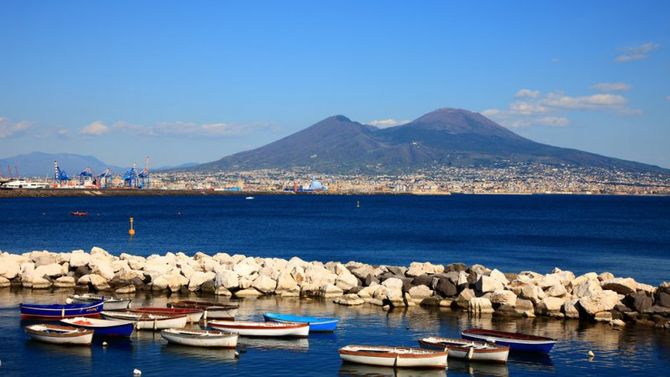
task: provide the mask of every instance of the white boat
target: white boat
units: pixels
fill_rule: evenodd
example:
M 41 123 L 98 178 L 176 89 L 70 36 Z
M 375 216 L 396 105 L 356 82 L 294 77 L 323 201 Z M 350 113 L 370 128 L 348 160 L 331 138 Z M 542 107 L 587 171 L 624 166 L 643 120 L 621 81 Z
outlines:
M 68 297 L 71 302 L 82 303 L 88 303 L 100 301 L 104 301 L 103 310 L 124 310 L 129 308 L 131 303 L 131 299 L 122 299 L 92 294 L 84 294 L 80 295 L 76 294 Z
M 166 304 L 170 308 L 185 308 L 200 309 L 204 311 L 204 313 L 202 317 L 205 321 L 209 319 L 223 319 L 230 320 L 234 319 L 237 314 L 240 306 L 236 304 L 227 304 L 202 301 L 195 301 L 185 300 L 183 301 L 174 302 Z
M 77 345 L 89 345 L 92 343 L 93 335 L 93 331 L 74 327 L 45 324 L 36 324 L 25 327 L 25 331 L 31 338 L 42 342 L 58 344 Z
M 127 337 L 132 334 L 134 327 L 134 323 L 130 321 L 111 320 L 80 317 L 76 317 L 74 318 L 67 318 L 60 320 L 60 322 L 70 326 L 93 330 L 95 336 L 123 336 Z
M 445 369 L 447 366 L 447 359 L 448 355 L 446 351 L 435 351 L 418 348 L 402 347 L 374 346 L 358 345 L 349 345 L 339 349 L 340 358 L 344 361 L 361 364 L 400 368 L 436 368 Z
M 504 363 L 508 361 L 509 347 L 497 345 L 492 343 L 479 342 L 465 339 L 438 337 L 427 337 L 419 340 L 420 345 L 425 348 L 441 350 L 447 350 L 449 357 L 475 361 L 480 361 Z
M 210 321 L 206 324 L 210 327 L 220 330 L 236 333 L 242 336 L 259 337 L 307 337 L 309 334 L 309 324 L 305 323 L 289 323 L 267 322 L 239 321 Z
M 100 314 L 106 319 L 112 320 L 129 321 L 133 322 L 136 330 L 154 330 L 152 331 L 174 328 L 182 328 L 186 326 L 188 321 L 188 315 L 157 315 L 144 313 L 124 312 L 104 311 Z
M 151 314 L 158 315 L 187 315 L 189 323 L 196 323 L 200 321 L 203 317 L 204 311 L 200 309 L 190 308 L 178 308 L 168 307 L 164 308 L 158 307 L 141 307 L 128 310 L 131 312 Z
M 161 331 L 161 337 L 171 343 L 188 346 L 201 347 L 235 348 L 237 346 L 238 334 L 216 331 L 197 330 L 175 329 L 167 329 Z

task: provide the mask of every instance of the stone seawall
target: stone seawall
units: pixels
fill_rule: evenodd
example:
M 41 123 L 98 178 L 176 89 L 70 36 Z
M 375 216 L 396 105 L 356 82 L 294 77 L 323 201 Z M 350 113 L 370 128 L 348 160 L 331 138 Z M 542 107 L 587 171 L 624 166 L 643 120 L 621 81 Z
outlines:
M 480 265 L 467 266 L 460 263 L 444 265 L 414 262 L 409 267 L 393 266 L 377 266 L 356 262 L 308 262 L 295 257 L 288 260 L 276 258 L 258 258 L 220 253 L 211 256 L 200 252 L 190 257 L 183 253 L 169 253 L 144 257 L 125 254 L 115 256 L 95 246 L 89 253 L 79 250 L 63 253 L 36 251 L 20 254 L 0 253 L 0 288 L 19 287 L 26 289 L 76 289 L 123 294 L 147 291 L 157 294 L 176 292 L 191 292 L 244 298 L 264 295 L 322 297 L 343 305 L 377 305 L 385 310 L 420 305 L 462 310 L 473 315 L 495 315 L 531 317 L 578 318 L 607 322 L 616 326 L 634 323 L 670 329 L 670 283 L 663 283 L 657 287 L 636 282 L 633 278 L 616 277 L 607 271 L 599 274 L 592 272 L 578 276 L 556 268 L 548 274 L 525 271 L 518 273 L 506 273 Z

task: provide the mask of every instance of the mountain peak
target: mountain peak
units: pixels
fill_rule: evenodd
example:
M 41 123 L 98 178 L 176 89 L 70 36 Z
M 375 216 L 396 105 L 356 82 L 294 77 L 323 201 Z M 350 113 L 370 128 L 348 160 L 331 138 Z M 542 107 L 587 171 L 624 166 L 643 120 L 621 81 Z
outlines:
M 415 120 L 402 127 L 408 127 L 417 128 L 425 130 L 440 131 L 452 134 L 473 134 L 489 136 L 495 136 L 510 139 L 520 139 L 521 137 L 504 127 L 478 113 L 462 109 L 452 108 L 441 108 L 423 115 Z

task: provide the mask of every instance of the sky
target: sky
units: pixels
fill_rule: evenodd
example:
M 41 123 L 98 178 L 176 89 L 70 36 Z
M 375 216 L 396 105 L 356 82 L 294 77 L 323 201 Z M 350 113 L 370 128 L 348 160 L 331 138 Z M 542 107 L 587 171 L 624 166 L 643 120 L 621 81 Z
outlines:
M 359 122 L 388 128 L 439 108 L 450 107 L 480 112 L 523 136 L 542 142 L 670 168 L 670 2 L 664 1 L 250 1 L 55 1 L 5 0 L 0 3 L 0 158 L 36 151 L 93 155 L 110 164 L 126 167 L 150 157 L 152 167 L 211 161 L 279 139 L 332 115 L 341 114 Z

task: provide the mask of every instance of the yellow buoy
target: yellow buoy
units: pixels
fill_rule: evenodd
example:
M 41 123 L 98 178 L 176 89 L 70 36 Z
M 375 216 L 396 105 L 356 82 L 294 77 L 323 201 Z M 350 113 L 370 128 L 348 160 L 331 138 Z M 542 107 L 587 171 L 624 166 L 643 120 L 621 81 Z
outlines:
M 132 217 L 130 217 L 130 228 L 128 232 L 129 235 L 131 236 L 135 235 L 134 224 L 134 218 Z

